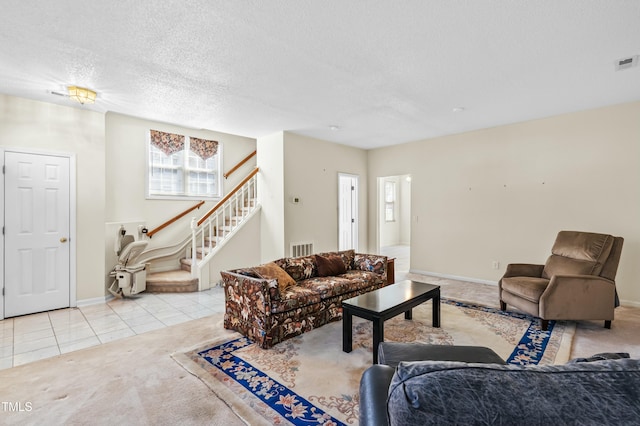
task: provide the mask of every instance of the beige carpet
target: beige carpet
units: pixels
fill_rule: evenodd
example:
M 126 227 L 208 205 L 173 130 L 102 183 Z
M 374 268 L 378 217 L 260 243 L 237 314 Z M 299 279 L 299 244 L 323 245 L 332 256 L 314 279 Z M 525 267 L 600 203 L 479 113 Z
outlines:
M 171 354 L 184 351 L 220 337 L 222 315 L 217 315 L 201 319 L 44 360 L 0 371 L 0 402 L 31 403 L 32 411 L 12 412 L 5 410 L 0 413 L 0 423 L 11 425 L 108 425 L 119 424 L 142 425 L 237 425 L 244 424 L 203 382 L 187 372 L 171 358 Z M 625 351 L 635 358 L 640 358 L 640 308 L 619 307 L 610 330 L 604 329 L 599 321 L 578 321 L 571 357 L 588 356 L 598 352 L 613 351 Z M 497 306 L 497 287 L 493 286 L 436 279 L 427 279 L 442 285 L 443 296 L 463 295 L 465 300 Z
M 0 401 L 21 403 L 25 410 L 16 412 L 0 409 L 0 424 L 11 425 L 219 425 L 232 426 L 245 424 L 199 380 L 177 365 L 170 355 L 177 350 L 184 350 L 226 333 L 222 326 L 222 314 L 211 316 L 44 360 L 0 371 Z M 26 412 L 27 402 L 33 408 Z
M 362 374 L 372 363 L 372 322 L 353 318 L 353 351 L 349 353 L 342 352 L 342 322 L 334 322 L 279 344 L 269 350 L 264 350 L 237 335 L 230 339 L 220 339 L 183 354 L 175 354 L 174 358 L 187 370 L 201 379 L 219 396 L 227 402 L 238 415 L 250 424 L 278 424 L 292 419 L 315 424 L 316 418 L 327 415 L 345 424 L 357 424 L 359 415 L 359 381 Z M 472 306 L 446 303 L 441 304 L 441 328 L 431 327 L 431 303 L 423 304 L 413 309 L 413 320 L 407 322 L 402 315 L 385 322 L 385 341 L 420 342 L 444 345 L 478 345 L 490 347 L 504 359 L 508 361 L 514 352 L 513 362 L 528 364 L 539 353 L 540 341 L 547 333 L 531 330 L 531 318 L 502 314 Z M 568 359 L 576 324 L 560 322 L 555 324 L 540 364 L 565 363 Z M 522 338 L 533 339 L 538 345 L 526 348 L 521 342 Z

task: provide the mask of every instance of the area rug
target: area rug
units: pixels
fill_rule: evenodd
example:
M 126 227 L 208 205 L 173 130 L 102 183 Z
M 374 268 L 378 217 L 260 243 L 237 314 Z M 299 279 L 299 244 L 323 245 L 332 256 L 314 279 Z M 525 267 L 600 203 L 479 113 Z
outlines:
M 211 342 L 184 353 L 171 355 L 178 363 L 209 386 L 242 419 L 249 424 L 342 425 L 354 425 L 358 424 L 359 408 L 358 388 L 361 374 L 372 362 L 372 323 L 353 316 L 353 352 L 347 353 L 342 352 L 342 322 L 334 322 L 265 350 L 259 348 L 251 341 L 239 335 Z M 568 360 L 576 323 L 568 322 L 550 322 L 548 331 L 540 330 L 537 319 L 527 315 L 444 299 L 441 304 L 441 328 L 431 328 L 431 302 L 421 305 L 413 309 L 413 320 L 405 320 L 403 314 L 384 323 L 385 341 L 416 342 L 447 345 L 474 345 L 490 347 L 510 364 L 560 364 Z

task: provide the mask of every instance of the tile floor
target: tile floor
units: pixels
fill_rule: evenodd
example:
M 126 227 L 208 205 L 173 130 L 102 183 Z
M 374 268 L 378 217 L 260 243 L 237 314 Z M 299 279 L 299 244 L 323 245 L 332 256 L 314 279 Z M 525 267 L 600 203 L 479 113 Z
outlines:
M 106 303 L 52 311 L 0 320 L 0 369 L 5 369 L 134 335 L 218 313 L 224 312 L 224 294 L 221 287 L 217 286 L 209 290 L 193 293 L 142 293 L 130 298 L 112 300 Z M 382 248 L 380 253 L 396 258 L 396 281 L 404 279 L 409 268 L 409 246 L 392 246 Z
M 208 290 L 195 293 L 142 293 L 130 298 L 112 300 L 106 303 L 58 310 L 0 320 L 0 369 L 4 369 L 65 353 L 89 347 L 214 314 L 224 312 L 224 294 L 221 287 L 217 286 Z
M 395 283 L 406 279 L 410 269 L 410 246 L 406 245 L 395 245 L 393 246 L 380 247 L 380 254 L 384 255 L 388 257 L 395 258 L 394 264 L 395 268 Z

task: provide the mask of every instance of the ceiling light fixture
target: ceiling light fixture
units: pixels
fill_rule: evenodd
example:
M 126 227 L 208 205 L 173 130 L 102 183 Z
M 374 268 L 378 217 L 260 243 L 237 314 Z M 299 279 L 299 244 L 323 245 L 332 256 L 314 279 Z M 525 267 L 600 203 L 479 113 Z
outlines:
M 335 125 L 331 125 L 329 128 L 333 131 L 338 131 L 340 129 L 339 126 Z
M 452 112 L 457 113 L 464 112 L 465 110 L 465 108 L 463 107 L 454 107 L 452 110 Z
M 96 92 L 89 89 L 75 86 L 68 86 L 68 97 L 82 104 L 91 104 L 95 103 L 96 96 Z

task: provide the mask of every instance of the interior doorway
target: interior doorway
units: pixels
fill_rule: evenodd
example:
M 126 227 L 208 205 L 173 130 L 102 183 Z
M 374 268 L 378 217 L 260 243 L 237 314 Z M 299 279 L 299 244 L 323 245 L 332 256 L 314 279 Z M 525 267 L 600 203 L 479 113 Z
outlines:
M 339 177 L 338 224 L 339 241 L 338 250 L 344 250 L 351 249 L 358 250 L 358 175 L 345 174 L 339 173 Z
M 0 318 L 10 317 L 68 307 L 75 305 L 75 285 L 72 272 L 72 259 L 75 255 L 74 228 L 71 218 L 76 201 L 71 183 L 74 179 L 73 166 L 73 157 L 69 155 L 57 155 L 5 150 L 2 153 L 4 170 L 2 188 L 2 211 L 4 227 L 2 250 L 3 265 L 2 276 L 3 297 Z
M 379 253 L 395 259 L 396 282 L 405 279 L 410 267 L 411 221 L 411 175 L 402 175 L 382 177 L 378 178 L 378 221 L 377 228 Z

